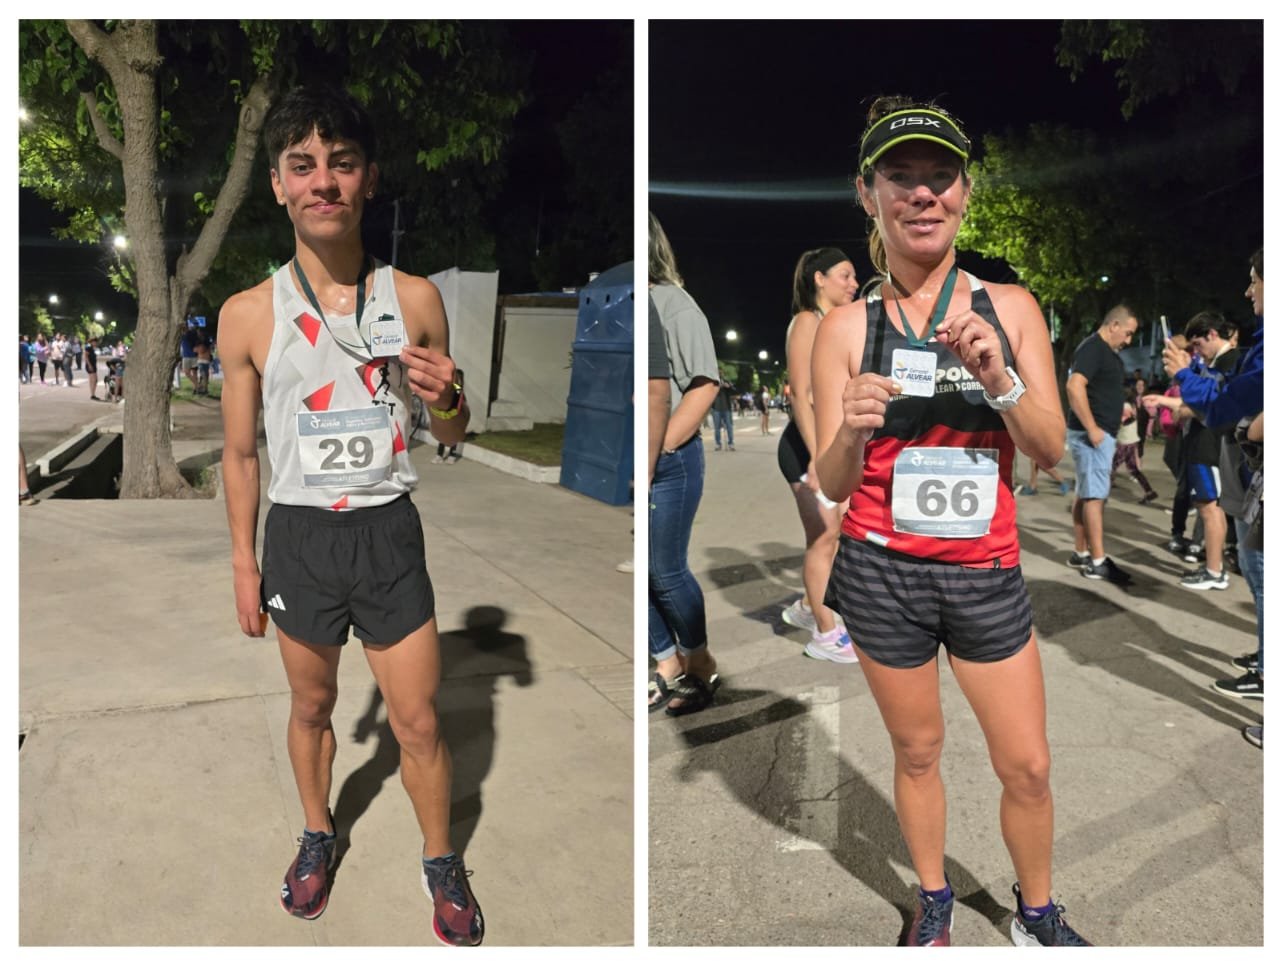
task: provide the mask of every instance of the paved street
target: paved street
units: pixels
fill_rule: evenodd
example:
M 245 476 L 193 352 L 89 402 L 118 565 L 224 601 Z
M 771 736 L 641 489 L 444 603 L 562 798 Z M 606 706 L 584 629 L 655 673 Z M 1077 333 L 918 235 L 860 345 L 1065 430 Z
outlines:
M 289 695 L 274 640 L 245 638 L 235 625 L 224 501 L 44 500 L 18 512 L 19 616 L 19 942 L 24 945 L 433 945 L 429 904 L 420 887 L 418 826 L 399 783 L 397 747 L 358 643 L 349 645 L 340 670 L 333 806 L 342 855 L 328 910 L 310 924 L 287 916 L 277 903 L 281 879 L 295 852 L 302 819 L 284 741 Z M 454 759 L 453 841 L 464 854 L 487 919 L 486 945 L 627 945 L 633 941 L 633 581 L 613 568 L 631 550 L 630 513 L 553 485 L 534 484 L 473 462 L 433 465 L 434 447 L 420 446 L 413 455 L 423 481 L 414 497 L 423 519 L 446 667 L 439 705 Z M 20 390 L 20 436 L 31 461 L 95 418 L 119 422 L 120 408 L 88 401 L 84 390 L 34 386 Z M 216 401 L 175 405 L 175 452 L 180 460 L 218 450 L 221 434 Z
M 780 620 L 781 610 L 801 592 L 802 531 L 791 494 L 776 465 L 777 440 L 786 418 L 774 415 L 772 436 L 762 437 L 755 418 L 737 420 L 736 452 L 714 453 L 708 429 L 706 488 L 693 533 L 690 564 L 706 592 L 711 646 L 724 681 L 716 707 L 684 719 L 650 718 L 649 943 L 656 945 L 894 945 L 911 917 L 915 881 L 892 806 L 892 756 L 886 733 L 857 665 L 837 665 L 801 656 L 806 637 Z M 1107 511 L 1108 551 L 1136 580 L 1129 590 L 1083 578 L 1064 564 L 1071 543 L 1069 503 L 1042 474 L 1039 497 L 1018 499 L 1024 575 L 1029 585 L 1046 676 L 1056 815 L 1054 890 L 1075 926 L 1092 941 L 1109 945 L 1261 945 L 1263 935 L 1262 752 L 1242 740 L 1240 727 L 1261 717 L 1261 702 L 1233 700 L 1209 689 L 1213 679 L 1240 674 L 1228 661 L 1254 647 L 1253 604 L 1244 578 L 1233 576 L 1227 591 L 1192 592 L 1175 583 L 1191 567 L 1163 551 L 1173 484 L 1156 448 L 1147 450 L 1147 474 L 1162 496 L 1154 506 L 1138 506 L 1139 487 L 1121 476 Z M 960 945 L 1008 945 L 1014 876 L 998 830 L 999 787 L 972 714 L 944 665 L 943 705 L 948 724 L 942 771 L 948 790 L 948 873 L 958 895 L 953 942 Z

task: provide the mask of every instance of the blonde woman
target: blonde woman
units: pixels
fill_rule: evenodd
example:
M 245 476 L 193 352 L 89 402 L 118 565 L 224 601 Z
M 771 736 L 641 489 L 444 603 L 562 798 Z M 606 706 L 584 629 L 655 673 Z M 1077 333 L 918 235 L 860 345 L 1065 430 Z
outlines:
M 719 390 L 719 373 L 710 327 L 704 314 L 683 286 L 669 241 L 656 217 L 649 215 L 649 292 L 660 316 L 669 363 L 672 408 L 650 487 L 649 536 L 649 652 L 656 668 L 650 685 L 649 712 L 665 709 L 673 717 L 702 710 L 712 704 L 719 682 L 715 661 L 708 650 L 704 593 L 688 566 L 688 550 L 693 521 L 701 498 L 705 468 L 704 452 L 699 429 Z
M 1085 945 L 1051 897 L 1053 816 L 1042 670 L 1019 555 L 1012 476 L 1015 447 L 1043 466 L 1054 466 L 1064 451 L 1065 422 L 1058 397 L 1047 325 L 1032 295 L 1016 285 L 988 284 L 957 268 L 954 240 L 970 198 L 969 141 L 956 121 L 935 105 L 882 97 L 872 105 L 861 143 L 856 190 L 871 221 L 871 260 L 886 278 L 875 296 L 832 311 L 819 327 L 812 360 L 821 491 L 832 501 L 851 499 L 826 597 L 857 630 L 854 642 L 865 678 L 879 708 L 894 752 L 894 804 L 920 885 L 908 944 L 949 946 L 954 896 L 944 872 L 946 804 L 940 769 L 944 727 L 939 686 L 938 648 L 945 646 L 953 674 L 978 718 L 1002 789 L 999 822 L 1017 879 L 1011 936 L 1018 946 Z

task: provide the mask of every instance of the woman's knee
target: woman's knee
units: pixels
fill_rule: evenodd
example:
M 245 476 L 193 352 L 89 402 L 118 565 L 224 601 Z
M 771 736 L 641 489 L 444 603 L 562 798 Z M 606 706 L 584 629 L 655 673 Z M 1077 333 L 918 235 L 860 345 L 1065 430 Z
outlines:
M 944 738 L 942 731 L 934 733 L 916 734 L 908 738 L 894 737 L 895 759 L 900 770 L 909 777 L 916 778 L 935 776 L 939 768 Z
M 1020 754 L 1016 757 L 1000 758 L 993 758 L 994 769 L 1006 791 L 1026 801 L 1040 801 L 1050 797 L 1050 756 L 1046 745 L 1040 750 Z

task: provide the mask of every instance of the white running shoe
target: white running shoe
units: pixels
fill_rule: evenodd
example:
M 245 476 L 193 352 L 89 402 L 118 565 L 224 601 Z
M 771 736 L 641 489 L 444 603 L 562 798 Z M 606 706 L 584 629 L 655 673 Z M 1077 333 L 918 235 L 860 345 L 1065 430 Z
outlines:
M 813 632 L 812 639 L 806 646 L 804 650 L 805 655 L 817 659 L 822 659 L 838 663 L 856 663 L 858 658 L 846 629 L 842 624 L 838 624 L 830 631 L 825 633 Z
M 805 603 L 803 595 L 783 610 L 782 617 L 783 621 L 793 627 L 813 633 L 816 631 L 816 621 L 812 611 Z

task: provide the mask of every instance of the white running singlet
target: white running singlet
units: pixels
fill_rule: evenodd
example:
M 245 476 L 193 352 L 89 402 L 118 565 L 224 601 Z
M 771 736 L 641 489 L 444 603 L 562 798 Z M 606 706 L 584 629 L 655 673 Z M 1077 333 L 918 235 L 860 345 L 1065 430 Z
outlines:
M 263 415 L 271 470 L 268 497 L 274 503 L 342 510 L 384 505 L 416 487 L 418 478 L 408 454 L 410 392 L 404 367 L 396 358 L 373 358 L 368 345 L 370 324 L 386 316 L 404 320 L 395 292 L 392 267 L 374 259 L 372 290 L 358 328 L 354 314 L 320 317 L 296 286 L 288 263 L 273 275 L 273 335 L 262 379 Z

